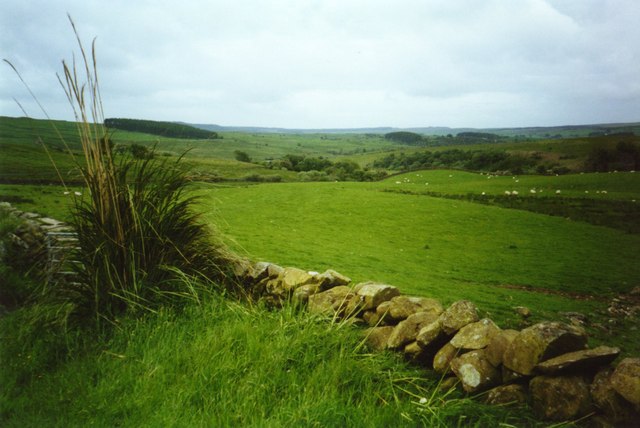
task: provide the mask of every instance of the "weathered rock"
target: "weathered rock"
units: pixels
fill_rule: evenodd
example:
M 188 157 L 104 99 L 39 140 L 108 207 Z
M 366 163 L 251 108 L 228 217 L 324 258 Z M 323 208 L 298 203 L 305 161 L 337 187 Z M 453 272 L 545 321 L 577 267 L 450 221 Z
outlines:
M 486 395 L 485 403 L 493 405 L 522 404 L 527 402 L 527 397 L 525 389 L 522 385 L 516 384 L 509 385 L 504 385 L 493 388 Z
M 606 367 L 597 373 L 592 382 L 590 388 L 591 397 L 595 406 L 601 410 L 614 423 L 622 424 L 633 419 L 637 419 L 637 415 L 634 415 L 633 405 L 626 400 L 615 391 L 612 381 L 612 377 L 614 370 L 612 367 Z
M 611 379 L 613 387 L 621 396 L 635 406 L 636 409 L 640 410 L 640 358 L 625 358 L 616 367 Z
M 588 414 L 592 408 L 588 382 L 582 376 L 561 376 L 557 377 L 543 376 L 533 378 L 530 382 L 529 388 L 533 410 L 538 416 L 547 420 L 560 421 L 572 420 Z
M 316 275 L 315 279 L 318 284 L 321 291 L 325 291 L 331 288 L 338 286 L 345 286 L 351 284 L 351 279 L 333 270 L 330 269 L 320 274 Z
M 367 283 L 359 284 L 354 287 L 355 292 L 362 302 L 361 310 L 368 310 L 377 308 L 382 302 L 388 301 L 401 293 L 398 288 L 390 285 L 370 282 Z
M 501 366 L 502 378 L 502 383 L 505 384 L 522 381 L 522 380 L 532 376 L 526 376 L 509 369 L 503 365 Z
M 392 298 L 390 302 L 385 302 L 378 306 L 377 312 L 386 319 L 397 322 L 401 321 L 407 318 L 411 315 L 418 312 L 431 312 L 437 315 L 441 314 L 443 310 L 442 306 L 437 300 L 428 298 L 398 295 Z
M 529 318 L 531 315 L 531 311 L 529 308 L 522 306 L 518 306 L 513 308 L 515 312 L 523 318 Z
M 265 262 L 257 262 L 253 267 L 252 272 L 250 272 L 250 278 L 255 281 L 260 281 L 267 278 L 272 279 L 278 278 L 285 269 L 273 263 Z
M 458 349 L 473 350 L 485 348 L 490 342 L 494 336 L 500 332 L 500 328 L 491 320 L 487 318 L 467 325 L 461 328 L 451 340 L 450 343 Z
M 482 391 L 487 389 L 499 383 L 501 379 L 499 371 L 492 365 L 489 362 L 484 355 L 484 351 L 480 349 L 468 352 L 460 356 L 453 359 L 450 364 L 451 369 L 460 380 L 465 391 L 471 393 Z
M 418 363 L 422 362 L 428 358 L 424 349 L 419 346 L 417 342 L 413 341 L 405 346 L 403 352 L 407 359 L 413 362 L 418 362 Z
M 310 273 L 304 270 L 298 268 L 292 267 L 286 267 L 280 276 L 282 281 L 283 289 L 286 293 L 292 291 L 298 287 L 312 283 L 315 281 L 314 276 Z
M 424 349 L 426 349 L 441 341 L 445 336 L 439 319 L 436 320 L 422 327 L 418 333 L 416 340 L 419 345 Z
M 344 286 L 337 286 L 325 291 L 309 296 L 308 303 L 308 309 L 310 313 L 343 316 L 350 301 L 355 295 L 350 287 Z
M 376 327 L 370 328 L 365 331 L 366 342 L 370 348 L 376 351 L 381 351 L 385 349 L 387 344 L 388 339 L 392 332 L 394 328 L 393 326 L 386 326 L 382 327 Z
M 437 319 L 438 315 L 431 312 L 417 312 L 398 324 L 391 335 L 388 342 L 388 347 L 391 349 L 396 349 L 402 347 L 408 343 L 416 340 L 417 335 L 421 328 Z
M 447 392 L 448 392 L 453 389 L 456 389 L 459 384 L 460 384 L 460 380 L 456 377 L 454 376 L 450 376 L 452 377 L 447 377 L 441 380 L 437 387 L 440 391 Z
M 568 371 L 586 370 L 601 367 L 610 363 L 620 354 L 620 349 L 606 346 L 600 346 L 596 348 L 571 352 L 555 357 L 540 363 L 535 368 L 536 372 L 544 374 L 555 374 Z
M 453 359 L 460 353 L 460 350 L 449 343 L 447 343 L 438 351 L 434 357 L 433 362 L 433 368 L 437 373 L 444 374 L 450 371 L 450 364 Z
M 296 288 L 293 294 L 292 298 L 292 302 L 296 304 L 303 305 L 307 304 L 310 296 L 319 293 L 319 284 L 307 284 Z
M 503 363 L 507 368 L 524 375 L 530 375 L 537 364 L 553 357 L 585 348 L 587 339 L 586 334 L 583 329 L 562 323 L 554 322 L 544 322 L 536 324 L 521 331 L 513 340 L 505 352 L 503 358 Z
M 476 306 L 472 303 L 466 300 L 462 300 L 454 303 L 441 314 L 440 321 L 444 332 L 448 335 L 452 335 L 468 324 L 478 321 L 479 318 Z
M 362 313 L 362 319 L 370 326 L 383 326 L 387 324 L 380 318 L 380 317 L 375 310 L 367 310 Z
M 500 331 L 495 335 L 494 335 L 485 349 L 485 354 L 487 358 L 494 367 L 499 367 L 503 362 L 503 357 L 506 350 L 515 337 L 520 333 L 516 330 L 509 329 Z

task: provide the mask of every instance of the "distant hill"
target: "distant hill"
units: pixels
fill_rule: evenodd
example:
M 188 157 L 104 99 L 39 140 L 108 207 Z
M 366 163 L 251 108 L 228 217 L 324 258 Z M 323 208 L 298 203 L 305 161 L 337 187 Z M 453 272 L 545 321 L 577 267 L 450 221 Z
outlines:
M 620 133 L 633 133 L 640 136 L 640 121 L 631 123 L 599 124 L 575 125 L 544 127 L 487 128 L 422 127 L 403 128 L 389 127 L 351 128 L 323 128 L 307 129 L 264 127 L 224 126 L 213 124 L 188 124 L 194 127 L 209 131 L 224 132 L 269 133 L 294 134 L 386 134 L 396 132 L 411 132 L 424 135 L 436 136 L 457 135 L 461 133 L 490 133 L 498 136 L 548 139 L 573 137 L 602 136 Z

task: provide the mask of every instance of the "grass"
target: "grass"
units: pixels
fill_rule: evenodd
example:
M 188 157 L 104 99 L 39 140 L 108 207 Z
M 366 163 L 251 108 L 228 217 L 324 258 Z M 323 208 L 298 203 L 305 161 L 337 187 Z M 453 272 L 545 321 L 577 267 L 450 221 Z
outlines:
M 49 344 L 39 332 L 29 331 L 26 309 L 1 319 L 0 337 L 6 345 L 0 351 L 5 370 L 0 371 L 0 423 L 3 427 L 48 426 L 346 426 L 352 427 L 407 426 L 497 426 L 501 423 L 535 425 L 526 409 L 489 408 L 456 394 L 436 399 L 430 397 L 439 380 L 405 364 L 395 355 L 388 353 L 371 354 L 359 346 L 362 338 L 356 331 L 323 322 L 311 316 L 288 309 L 274 312 L 259 308 L 249 308 L 217 297 L 201 305 L 188 307 L 184 312 L 164 310 L 141 319 L 124 318 L 110 337 L 66 336 L 67 344 L 55 343 L 59 336 L 49 337 Z M 59 355 L 51 362 L 51 352 L 57 348 Z
M 529 306 L 534 312 L 533 320 L 558 319 L 560 312 L 575 311 L 587 314 L 594 323 L 607 323 L 606 302 L 617 293 L 626 292 L 639 284 L 640 270 L 636 256 L 640 250 L 640 236 L 560 218 L 461 201 L 415 195 L 380 192 L 396 183 L 295 183 L 234 187 L 201 186 L 207 217 L 235 242 L 234 248 L 261 260 L 318 271 L 333 268 L 357 281 L 374 280 L 397 285 L 403 292 L 440 298 L 445 304 L 464 298 L 476 302 L 484 312 L 503 325 L 517 326 L 519 321 L 512 308 L 516 306 Z M 635 330 L 623 332 L 614 339 L 628 353 L 640 352 L 640 338 Z M 594 340 L 610 340 L 605 332 L 593 329 Z

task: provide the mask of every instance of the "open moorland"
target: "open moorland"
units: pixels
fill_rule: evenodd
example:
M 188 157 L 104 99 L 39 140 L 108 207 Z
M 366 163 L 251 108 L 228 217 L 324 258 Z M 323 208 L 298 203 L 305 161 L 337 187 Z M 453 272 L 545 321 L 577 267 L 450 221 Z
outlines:
M 190 195 L 197 197 L 197 210 L 234 252 L 253 260 L 317 271 L 334 269 L 358 282 L 370 280 L 393 284 L 407 294 L 437 298 L 446 305 L 462 298 L 476 302 L 481 312 L 503 326 L 518 328 L 543 320 L 582 320 L 593 345 L 605 343 L 621 347 L 623 355 L 640 355 L 640 337 L 636 318 L 611 312 L 611 306 L 640 285 L 640 173 L 636 173 L 640 139 L 627 131 L 605 134 L 599 129 L 566 130 L 560 135 L 523 130 L 488 134 L 424 136 L 344 133 L 257 133 L 217 131 L 215 138 L 180 138 L 112 128 L 111 142 L 118 157 L 179 159 L 189 166 Z M 178 313 L 163 310 L 142 318 L 123 319 L 116 332 L 90 344 L 78 338 L 62 340 L 28 336 L 19 344 L 11 334 L 2 336 L 10 352 L 21 357 L 10 360 L 15 372 L 1 376 L 13 389 L 1 393 L 0 418 L 5 426 L 36 425 L 55 419 L 54 425 L 166 424 L 178 420 L 184 425 L 284 425 L 288 424 L 372 426 L 536 424 L 524 408 L 515 415 L 502 409 L 488 409 L 470 400 L 454 398 L 428 408 L 438 378 L 422 380 L 411 367 L 391 355 L 373 356 L 356 352 L 359 336 L 342 328 L 339 337 L 314 321 L 291 312 L 257 311 L 216 297 L 205 305 Z M 68 220 L 74 197 L 87 197 L 78 171 L 82 150 L 74 123 L 0 117 L 0 199 L 21 209 Z M 17 312 L 24 294 L 3 291 L 1 304 L 14 311 L 0 320 L 3 328 L 22 329 Z M 12 272 L 2 284 L 7 288 L 27 274 Z M 363 398 L 355 391 L 378 387 L 377 396 Z M 531 310 L 531 318 L 523 319 L 513 308 L 524 306 Z M 3 218 L 3 231 L 14 224 Z M 272 406 L 260 405 L 280 396 Z M 383 371 L 390 379 L 376 377 Z

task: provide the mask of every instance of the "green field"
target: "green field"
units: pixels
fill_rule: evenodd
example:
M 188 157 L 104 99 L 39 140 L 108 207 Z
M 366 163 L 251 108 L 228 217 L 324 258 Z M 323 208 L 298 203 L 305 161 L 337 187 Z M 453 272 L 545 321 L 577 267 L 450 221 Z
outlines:
M 371 280 L 393 284 L 406 294 L 434 297 L 447 304 L 463 298 L 477 303 L 482 315 L 493 318 L 501 327 L 519 327 L 542 320 L 567 320 L 568 311 L 585 315 L 592 345 L 603 343 L 620 346 L 625 356 L 640 354 L 640 337 L 635 318 L 612 317 L 606 309 L 613 298 L 640 285 L 640 173 L 622 172 L 555 175 L 501 175 L 446 169 L 414 171 L 392 175 L 380 182 L 299 182 L 300 174 L 234 160 L 234 151 L 243 150 L 258 162 L 292 154 L 354 160 L 365 166 L 391 151 L 407 153 L 421 149 L 395 145 L 378 136 L 225 133 L 222 140 L 203 141 L 171 139 L 119 131 L 112 135 L 116 144 L 157 145 L 157 151 L 172 158 L 191 148 L 184 159 L 191 167 L 192 186 L 203 219 L 215 227 L 234 251 L 251 259 L 317 271 L 334 269 L 358 282 Z M 501 409 L 488 410 L 468 400 L 439 402 L 437 412 L 418 406 L 416 400 L 433 393 L 437 379 L 417 377 L 415 370 L 390 355 L 374 357 L 358 349 L 358 337 L 351 331 L 331 340 L 333 328 L 289 310 L 281 313 L 243 306 L 214 297 L 203 304 L 179 312 L 165 311 L 140 319 L 125 317 L 113 334 L 88 341 L 48 325 L 52 334 L 42 338 L 43 326 L 34 322 L 37 306 L 2 318 L 7 368 L 0 378 L 12 387 L 0 392 L 0 424 L 8 426 L 42 425 L 52 421 L 54 425 L 165 425 L 177 421 L 187 425 L 236 425 L 345 424 L 349 426 L 466 425 L 532 424 L 526 410 L 519 409 L 515 420 Z M 0 201 L 8 201 L 22 209 L 68 220 L 74 191 L 85 197 L 82 187 L 62 188 L 38 137 L 46 144 L 64 177 L 74 178 L 74 166 L 47 122 L 0 117 Z M 598 140 L 576 139 L 502 144 L 508 151 L 541 151 L 578 165 Z M 57 122 L 72 151 L 78 150 L 73 123 Z M 516 306 L 528 306 L 534 314 L 526 322 L 514 312 Z M 275 175 L 283 182 L 255 184 Z M 481 145 L 461 149 L 484 150 Z M 499 145 L 487 145 L 484 149 L 496 150 Z M 453 403 L 452 410 L 440 411 Z

